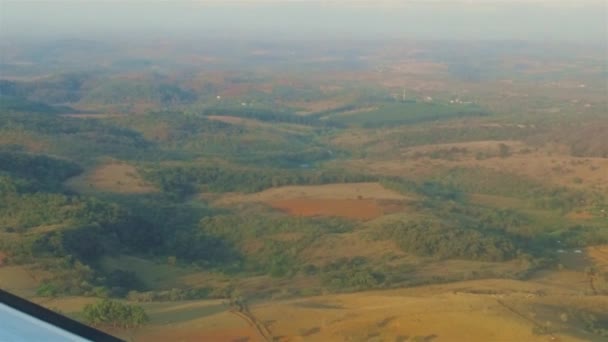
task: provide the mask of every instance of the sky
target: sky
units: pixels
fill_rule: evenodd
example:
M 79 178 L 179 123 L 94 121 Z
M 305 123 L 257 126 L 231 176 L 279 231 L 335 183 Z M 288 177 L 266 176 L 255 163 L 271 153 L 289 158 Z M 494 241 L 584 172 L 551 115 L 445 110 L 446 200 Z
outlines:
M 260 38 L 285 37 L 328 37 L 332 36 L 370 38 L 451 39 L 487 39 L 601 41 L 608 39 L 608 11 L 605 0 L 365 0 L 242 0 L 238 1 L 220 0 L 167 1 L 153 0 L 37 0 L 0 0 L 0 37 L 15 36 L 66 38 L 92 35 L 127 36 L 132 34 L 169 35 L 191 35 L 219 33 L 234 33 Z

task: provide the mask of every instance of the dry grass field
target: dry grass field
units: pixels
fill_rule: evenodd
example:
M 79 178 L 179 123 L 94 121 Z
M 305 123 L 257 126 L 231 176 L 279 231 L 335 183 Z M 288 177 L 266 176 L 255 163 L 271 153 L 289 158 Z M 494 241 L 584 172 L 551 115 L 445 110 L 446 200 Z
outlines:
M 22 132 L 7 132 L 0 135 L 0 146 L 4 145 L 17 144 L 23 146 L 28 152 L 39 153 L 45 152 L 48 148 L 49 142 L 40 136 L 23 134 Z
M 275 340 L 282 341 L 492 341 L 601 341 L 579 329 L 575 320 L 564 320 L 568 315 L 564 304 L 596 311 L 608 305 L 608 296 L 581 297 L 576 290 L 550 283 L 494 279 L 489 279 L 393 290 L 373 291 L 350 294 L 328 295 L 298 299 L 273 301 L 250 305 L 250 311 L 256 319 L 264 324 Z M 130 331 L 110 330 L 115 334 L 133 341 L 264 341 L 255 328 L 217 300 L 183 302 L 143 303 L 151 318 L 151 325 Z M 63 298 L 45 302 L 44 304 L 74 315 L 78 313 L 78 307 L 91 301 L 75 298 Z M 548 327 L 546 331 L 540 332 L 543 327 Z
M 602 158 L 580 158 L 561 155 L 551 155 L 543 153 L 533 153 L 529 154 L 514 155 L 507 158 L 494 158 L 482 161 L 473 161 L 457 162 L 454 164 L 470 167 L 484 167 L 496 170 L 517 174 L 537 180 L 553 184 L 558 185 L 580 188 L 592 188 L 608 192 L 608 159 Z
M 49 273 L 38 269 L 34 269 L 30 266 L 0 265 L 0 288 L 24 296 L 30 296 L 34 295 L 37 288 L 42 280 L 49 275 Z
M 425 177 L 437 170 L 459 167 L 475 169 L 483 168 L 517 175 L 549 185 L 563 186 L 582 189 L 593 189 L 608 193 L 608 158 L 578 157 L 541 150 L 520 152 L 525 149 L 526 145 L 520 142 L 486 141 L 477 141 L 465 143 L 417 146 L 403 151 L 401 160 L 354 160 L 346 163 L 346 167 L 359 168 L 383 175 L 418 177 Z M 448 151 L 454 148 L 467 150 L 463 153 L 455 153 L 451 158 L 433 158 L 428 155 L 438 151 Z M 503 143 L 514 152 L 506 157 L 497 156 L 498 146 Z M 490 157 L 476 158 L 478 152 L 490 154 Z
M 404 253 L 397 245 L 394 241 L 380 240 L 371 240 L 366 236 L 370 231 L 355 231 L 355 232 L 336 235 L 329 235 L 314 243 L 307 249 L 305 257 L 306 262 L 322 265 L 332 262 L 340 258 L 364 257 L 373 260 L 380 259 L 388 254 L 399 257 L 400 262 L 406 261 L 409 256 Z M 417 259 L 413 256 L 412 259 Z
M 252 194 L 225 194 L 213 203 L 217 205 L 230 205 L 239 203 L 258 202 L 265 202 L 295 199 L 359 199 L 392 200 L 404 200 L 409 199 L 404 196 L 394 191 L 385 188 L 378 183 L 373 183 L 368 183 L 330 184 L 326 185 L 304 186 L 288 186 L 273 188 Z
M 82 193 L 95 192 L 110 192 L 128 194 L 142 194 L 157 191 L 154 187 L 144 181 L 138 173 L 137 169 L 130 164 L 118 162 L 110 162 L 101 165 L 91 170 L 69 180 L 65 183 L 68 187 Z
M 608 271 L 608 245 L 603 245 L 599 246 L 590 247 L 586 250 L 589 257 L 593 262 L 599 269 L 604 271 Z
M 330 99 L 313 101 L 292 101 L 285 104 L 292 106 L 296 108 L 301 108 L 302 110 L 297 112 L 297 114 L 302 115 L 306 115 L 318 112 L 330 110 L 343 106 L 351 102 L 354 99 L 344 99 L 335 98 Z

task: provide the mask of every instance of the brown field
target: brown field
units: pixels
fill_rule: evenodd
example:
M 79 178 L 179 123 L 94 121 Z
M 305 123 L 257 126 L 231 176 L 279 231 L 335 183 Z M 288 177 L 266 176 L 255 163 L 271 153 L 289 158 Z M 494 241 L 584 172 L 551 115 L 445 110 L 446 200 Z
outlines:
M 580 220 L 590 220 L 595 218 L 595 216 L 591 213 L 587 211 L 575 211 L 568 213 L 566 216 L 566 218 L 577 221 Z
M 157 189 L 143 181 L 135 167 L 126 163 L 116 162 L 111 162 L 99 166 L 94 169 L 84 173 L 67 181 L 66 185 L 70 188 L 83 193 L 94 191 L 122 193 L 139 194 L 154 192 Z
M 375 200 L 363 199 L 359 200 L 355 199 L 285 199 L 287 200 L 274 201 L 268 202 L 272 207 L 284 211 L 293 216 L 334 216 L 364 220 L 369 220 L 383 215 L 383 210 Z
M 334 184 L 311 186 L 289 186 L 274 188 L 251 194 L 225 194 L 213 201 L 214 205 L 226 206 L 244 203 L 264 203 L 274 208 L 295 216 L 335 216 L 363 220 L 367 220 L 406 209 L 407 202 L 416 197 L 406 197 L 394 191 L 386 189 L 378 183 L 352 183 L 348 184 Z M 208 194 L 204 194 L 200 197 L 209 198 Z

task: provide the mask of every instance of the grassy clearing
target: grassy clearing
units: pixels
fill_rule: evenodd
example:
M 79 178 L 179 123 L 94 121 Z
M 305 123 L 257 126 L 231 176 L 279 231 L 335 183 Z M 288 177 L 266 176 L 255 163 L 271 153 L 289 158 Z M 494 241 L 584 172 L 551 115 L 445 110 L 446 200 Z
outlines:
M 393 200 L 404 200 L 408 198 L 392 190 L 387 189 L 378 183 L 351 183 L 347 184 L 335 184 L 304 186 L 288 186 L 273 188 L 256 193 L 250 194 L 241 194 L 229 193 L 222 195 L 219 199 L 214 202 L 218 205 L 228 205 L 240 203 L 276 201 L 292 199 L 360 199 Z
M 605 272 L 608 272 L 608 245 L 602 245 L 600 246 L 596 246 L 587 248 L 587 254 L 589 257 L 599 269 Z
M 106 257 L 101 260 L 100 264 L 102 269 L 106 271 L 119 270 L 134 272 L 143 283 L 150 289 L 179 287 L 181 285 L 179 281 L 180 277 L 192 274 L 195 270 L 184 268 L 179 266 L 159 263 L 131 256 L 119 256 L 117 257 Z
M 110 162 L 99 166 L 83 174 L 66 181 L 66 186 L 78 192 L 84 193 L 101 192 L 108 192 L 126 194 L 143 194 L 157 191 L 153 186 L 144 181 L 134 166 L 126 163 Z
M 40 283 L 45 277 L 49 275 L 48 272 L 33 269 L 29 266 L 21 265 L 17 266 L 9 265 L 0 266 L 0 288 L 21 295 L 33 296 Z

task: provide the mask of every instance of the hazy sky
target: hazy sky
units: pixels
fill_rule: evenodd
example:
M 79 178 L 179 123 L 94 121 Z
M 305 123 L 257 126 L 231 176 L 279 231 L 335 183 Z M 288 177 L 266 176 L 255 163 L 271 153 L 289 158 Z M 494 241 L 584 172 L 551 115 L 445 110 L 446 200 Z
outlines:
M 83 0 L 48 0 L 44 1 L 14 0 L 0 0 L 0 33 L 4 36 L 23 35 L 37 37 L 73 37 L 92 34 L 126 35 L 143 33 L 192 35 L 219 32 L 234 32 L 267 38 L 272 36 L 295 37 L 309 36 L 322 37 L 334 35 L 358 37 L 401 37 L 427 39 L 508 39 L 606 41 L 608 13 L 605 0 L 401 0 L 330 0 L 326 1 L 252 0 L 230 1 L 211 0 L 187 1 L 180 0 L 166 1 L 140 0 L 115 1 Z

